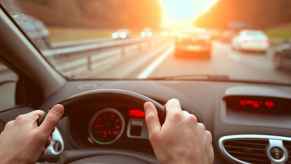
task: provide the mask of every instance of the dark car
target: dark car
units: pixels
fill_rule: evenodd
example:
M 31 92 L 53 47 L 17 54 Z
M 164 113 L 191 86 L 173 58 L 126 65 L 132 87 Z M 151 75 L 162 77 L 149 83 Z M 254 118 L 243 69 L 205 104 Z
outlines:
M 199 31 L 195 32 L 187 32 L 179 34 L 176 39 L 175 48 L 175 56 L 178 57 L 187 57 L 200 58 L 204 58 L 208 59 L 211 57 L 212 49 L 211 37 L 210 36 L 207 32 Z
M 289 42 L 290 43 L 286 43 L 277 47 L 274 54 L 273 59 L 273 64 L 275 68 L 276 69 L 280 70 L 282 69 L 286 69 L 291 70 L 291 43 Z
M 29 15 L 24 14 L 20 13 L 16 13 L 18 14 L 14 14 L 13 17 L 16 22 L 20 27 L 29 37 L 35 44 L 41 45 L 42 49 L 50 48 L 50 44 L 48 40 L 49 32 L 47 28 L 42 21 L 39 20 Z

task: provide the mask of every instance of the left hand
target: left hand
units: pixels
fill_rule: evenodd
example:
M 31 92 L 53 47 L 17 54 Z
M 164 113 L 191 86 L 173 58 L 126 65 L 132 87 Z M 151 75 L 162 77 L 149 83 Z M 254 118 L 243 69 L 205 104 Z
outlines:
M 4 130 L 0 136 L 0 159 L 3 164 L 28 164 L 35 163 L 38 159 L 44 150 L 47 143 L 52 132 L 57 125 L 59 120 L 61 119 L 64 112 L 64 107 L 61 105 L 55 105 L 49 112 L 43 122 L 39 127 L 36 121 L 40 118 L 44 116 L 44 112 L 40 110 L 37 110 L 26 114 L 20 115 L 14 120 L 7 123 Z

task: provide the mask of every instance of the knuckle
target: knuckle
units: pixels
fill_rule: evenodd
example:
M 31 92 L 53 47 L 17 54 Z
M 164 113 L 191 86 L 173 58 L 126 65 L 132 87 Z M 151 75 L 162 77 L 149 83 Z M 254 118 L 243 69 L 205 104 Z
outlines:
M 31 133 L 31 139 L 36 141 L 40 141 L 40 142 L 44 141 L 48 138 L 46 134 L 39 131 L 33 131 L 35 132 Z
M 197 123 L 197 119 L 196 116 L 195 116 L 191 114 L 191 115 L 187 117 L 186 122 L 189 123 L 193 124 Z
M 14 120 L 10 120 L 12 121 L 7 122 L 5 126 L 6 128 L 9 127 L 13 126 L 14 124 Z
M 160 141 L 160 137 L 159 133 L 155 132 L 153 132 L 149 135 L 149 139 L 150 141 L 155 143 Z
M 47 119 L 50 124 L 56 125 L 58 122 L 58 120 L 56 116 L 54 115 L 49 115 L 48 114 Z
M 177 112 L 173 113 L 174 122 L 175 121 L 181 121 L 183 116 L 182 117 L 182 113 L 180 112 Z
M 148 116 L 147 114 L 145 118 L 146 122 L 151 122 L 155 119 L 155 115 L 153 113 L 149 113 Z
M 16 122 L 22 122 L 24 120 L 25 116 L 22 114 L 18 115 L 16 118 Z
M 198 123 L 197 125 L 199 129 L 204 131 L 206 129 L 204 124 L 202 123 Z
M 35 110 L 34 113 L 34 115 L 40 116 L 38 115 L 44 115 L 46 113 L 44 111 L 40 110 Z

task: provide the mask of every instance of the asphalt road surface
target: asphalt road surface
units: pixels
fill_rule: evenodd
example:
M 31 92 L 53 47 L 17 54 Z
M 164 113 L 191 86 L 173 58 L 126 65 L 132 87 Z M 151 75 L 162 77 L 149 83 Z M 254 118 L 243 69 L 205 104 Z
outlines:
M 271 59 L 272 55 L 270 51 L 265 54 L 251 53 L 246 53 L 235 51 L 231 49 L 230 45 L 215 42 L 213 45 L 213 50 L 211 59 L 207 60 L 194 58 L 176 58 L 173 52 L 168 55 L 147 77 L 161 77 L 165 76 L 188 75 L 227 75 L 230 79 L 249 80 L 258 80 L 278 82 L 291 83 L 291 72 L 285 72 L 279 71 L 274 69 Z

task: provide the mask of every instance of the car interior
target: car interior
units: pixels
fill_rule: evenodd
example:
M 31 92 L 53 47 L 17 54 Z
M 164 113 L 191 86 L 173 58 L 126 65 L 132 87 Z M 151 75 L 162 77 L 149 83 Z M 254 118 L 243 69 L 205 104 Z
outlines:
M 19 115 L 30 112 L 37 109 L 41 109 L 47 112 L 52 106 L 58 103 L 65 104 L 65 114 L 52 135 L 52 141 L 39 160 L 40 163 L 102 163 L 106 164 L 117 163 L 158 163 L 155 157 L 149 141 L 144 119 L 143 104 L 147 101 L 151 101 L 157 106 L 161 121 L 165 116 L 165 111 L 163 106 L 170 98 L 176 98 L 180 100 L 184 110 L 196 115 L 199 121 L 205 124 L 206 128 L 212 133 L 215 156 L 214 164 L 233 163 L 270 163 L 274 164 L 291 163 L 291 89 L 290 84 L 286 84 L 266 82 L 257 82 L 244 80 L 206 79 L 145 79 L 141 80 L 135 79 L 71 79 L 64 76 L 45 58 L 41 52 L 18 26 L 1 5 L 0 14 L 0 51 L 1 67 L 5 68 L 0 85 L 0 131 L 4 129 L 5 123 Z M 107 130 L 105 124 L 110 124 L 112 128 Z

